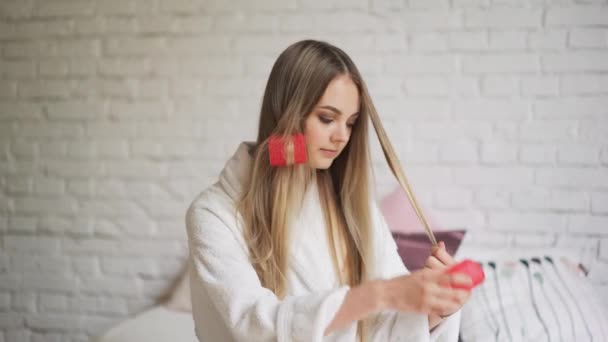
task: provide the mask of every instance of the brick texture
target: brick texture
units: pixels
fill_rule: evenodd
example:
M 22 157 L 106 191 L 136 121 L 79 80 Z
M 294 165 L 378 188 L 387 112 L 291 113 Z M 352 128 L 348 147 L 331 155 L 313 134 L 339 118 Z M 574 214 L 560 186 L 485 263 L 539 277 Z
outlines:
M 469 228 L 473 243 L 489 246 L 511 245 L 519 249 L 546 247 L 590 250 L 591 277 L 608 309 L 608 120 L 608 1 L 382 0 L 322 0 L 208 1 L 193 0 L 31 1 L 5 0 L 0 2 L 0 280 L 0 341 L 86 341 L 128 316 L 154 304 L 181 270 L 187 251 L 183 214 L 195 195 L 216 180 L 217 174 L 240 141 L 255 139 L 260 99 L 273 61 L 288 44 L 304 38 L 324 39 L 348 51 L 362 73 L 418 196 L 443 227 Z M 372 148 L 380 196 L 392 190 L 396 184 L 376 146 Z

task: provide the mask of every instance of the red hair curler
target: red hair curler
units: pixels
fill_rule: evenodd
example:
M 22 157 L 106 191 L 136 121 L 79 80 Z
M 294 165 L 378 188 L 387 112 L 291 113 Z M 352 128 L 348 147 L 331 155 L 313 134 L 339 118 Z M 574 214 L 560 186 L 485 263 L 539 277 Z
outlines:
M 289 166 L 295 164 L 301 164 L 307 162 L 306 147 L 304 135 L 302 133 L 293 135 L 290 137 L 286 137 L 274 135 L 269 138 L 268 145 L 270 160 L 270 164 L 276 167 Z
M 476 262 L 469 259 L 467 259 L 459 263 L 450 267 L 446 272 L 450 274 L 459 273 L 463 273 L 468 275 L 471 279 L 473 283 L 471 286 L 459 285 L 452 284 L 451 286 L 454 288 L 458 288 L 462 289 L 469 290 L 482 283 L 485 279 L 485 275 L 482 267 Z

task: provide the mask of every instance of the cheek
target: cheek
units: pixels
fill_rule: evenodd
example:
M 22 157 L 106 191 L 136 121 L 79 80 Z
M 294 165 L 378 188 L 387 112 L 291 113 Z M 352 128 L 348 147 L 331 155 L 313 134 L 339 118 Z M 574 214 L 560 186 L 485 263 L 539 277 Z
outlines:
M 307 143 L 313 145 L 318 145 L 320 141 L 324 138 L 325 134 L 325 130 L 322 128 L 324 128 L 321 124 L 313 122 L 307 122 L 304 133 Z

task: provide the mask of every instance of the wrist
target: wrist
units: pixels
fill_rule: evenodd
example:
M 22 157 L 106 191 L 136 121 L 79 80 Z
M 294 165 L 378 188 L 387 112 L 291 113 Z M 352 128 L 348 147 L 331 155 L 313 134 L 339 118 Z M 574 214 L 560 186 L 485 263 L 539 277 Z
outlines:
M 393 310 L 392 290 L 391 281 L 392 280 L 388 279 L 375 280 L 375 300 L 377 304 L 378 311 L 387 310 Z
M 365 283 L 366 289 L 366 294 L 365 296 L 368 301 L 368 308 L 372 314 L 380 312 L 388 308 L 386 304 L 385 287 L 384 280 L 373 280 Z

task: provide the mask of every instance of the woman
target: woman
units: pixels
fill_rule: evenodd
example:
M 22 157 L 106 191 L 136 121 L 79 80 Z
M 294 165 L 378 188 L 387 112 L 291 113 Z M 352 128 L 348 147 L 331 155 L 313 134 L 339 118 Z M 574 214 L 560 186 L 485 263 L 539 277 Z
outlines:
M 292 44 L 279 56 L 272 69 L 263 97 L 257 142 L 241 144 L 220 175 L 219 181 L 197 197 L 189 208 L 186 219 L 190 246 L 192 303 L 197 337 L 202 341 L 430 341 L 457 341 L 460 310 L 469 295 L 466 291 L 451 288 L 449 284 L 469 285 L 470 279 L 464 275 L 447 275 L 444 268 L 454 263 L 441 243 L 427 261 L 427 268 L 409 274 L 398 255 L 395 243 L 372 197 L 370 158 L 368 144 L 368 119 L 373 123 L 390 166 L 394 170 L 399 164 L 385 134 L 360 73 L 351 60 L 342 50 L 323 42 L 308 40 Z M 268 139 L 273 136 L 283 137 L 287 141 L 297 133 L 304 133 L 308 162 L 284 167 L 273 167 L 269 162 Z

